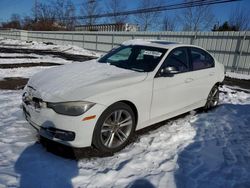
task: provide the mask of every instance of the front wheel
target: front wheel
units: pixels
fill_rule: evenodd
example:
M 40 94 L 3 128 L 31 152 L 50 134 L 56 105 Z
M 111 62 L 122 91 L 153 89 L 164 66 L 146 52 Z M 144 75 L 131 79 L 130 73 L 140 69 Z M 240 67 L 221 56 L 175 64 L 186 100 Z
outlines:
M 113 153 L 118 151 L 125 147 L 127 145 L 134 134 L 135 130 L 135 116 L 132 110 L 128 105 L 124 103 L 118 102 L 106 109 L 100 117 L 97 122 L 94 132 L 93 137 L 93 141 L 92 141 L 95 147 L 97 147 L 100 151 Z
M 211 109 L 217 106 L 219 102 L 219 87 L 218 85 L 214 85 L 210 92 L 208 96 L 207 101 L 205 105 L 204 109 L 207 110 Z

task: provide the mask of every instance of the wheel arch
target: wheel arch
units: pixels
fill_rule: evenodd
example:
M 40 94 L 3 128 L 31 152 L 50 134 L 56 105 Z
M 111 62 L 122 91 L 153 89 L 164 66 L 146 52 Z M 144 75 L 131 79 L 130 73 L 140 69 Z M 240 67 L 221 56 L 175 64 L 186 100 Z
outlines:
M 133 111 L 135 116 L 136 126 L 137 128 L 138 120 L 138 111 L 135 105 L 135 104 L 130 101 L 126 100 L 123 100 L 115 102 L 118 103 L 119 102 L 127 104 L 132 110 Z
M 218 83 L 217 81 L 214 85 L 220 86 L 224 83 L 218 81 Z
M 135 131 L 137 126 L 138 120 L 138 111 L 134 103 L 130 101 L 126 100 L 119 100 L 121 101 L 117 101 L 111 104 L 104 110 L 99 118 L 101 117 L 103 113 L 114 105 L 116 105 L 120 103 L 120 104 L 122 103 L 130 107 L 133 113 L 134 113 L 135 121 L 135 129 L 134 127 Z M 99 119 L 98 119 L 95 125 L 95 127 L 92 134 L 92 145 L 93 147 L 98 148 L 97 145 L 98 145 L 95 139 L 95 130 L 96 130 Z

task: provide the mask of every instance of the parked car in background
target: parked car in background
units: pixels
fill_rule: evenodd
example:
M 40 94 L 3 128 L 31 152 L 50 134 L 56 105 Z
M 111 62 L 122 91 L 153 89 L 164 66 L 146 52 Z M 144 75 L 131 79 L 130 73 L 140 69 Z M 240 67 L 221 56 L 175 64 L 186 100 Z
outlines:
M 219 92 L 218 87 L 224 78 L 224 69 L 223 65 L 213 58 L 211 54 L 205 50 L 197 46 L 174 43 L 158 40 L 131 40 L 124 43 L 97 60 L 92 60 L 87 62 L 71 64 L 49 69 L 34 75 L 29 81 L 24 90 L 23 97 L 23 108 L 26 118 L 31 125 L 37 129 L 42 137 L 70 146 L 79 148 L 93 146 L 104 152 L 117 152 L 126 146 L 134 135 L 135 131 L 156 123 L 192 110 L 201 107 L 208 109 L 215 107 L 219 101 Z

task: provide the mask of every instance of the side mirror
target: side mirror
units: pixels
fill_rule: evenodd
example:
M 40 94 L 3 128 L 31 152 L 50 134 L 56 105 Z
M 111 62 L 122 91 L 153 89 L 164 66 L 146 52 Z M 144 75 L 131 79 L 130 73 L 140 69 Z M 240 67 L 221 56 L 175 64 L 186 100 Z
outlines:
M 179 72 L 175 67 L 171 66 L 169 66 L 162 68 L 160 71 L 160 75 L 166 77 L 173 77 L 173 75 Z

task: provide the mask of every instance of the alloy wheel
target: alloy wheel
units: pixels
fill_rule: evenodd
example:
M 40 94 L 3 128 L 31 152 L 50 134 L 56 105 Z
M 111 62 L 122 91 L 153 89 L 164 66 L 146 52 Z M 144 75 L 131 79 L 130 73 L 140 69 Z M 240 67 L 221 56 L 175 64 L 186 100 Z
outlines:
M 219 90 L 218 86 L 214 86 L 210 92 L 207 100 L 206 108 L 209 109 L 214 107 L 218 105 L 219 101 Z
M 131 133 L 133 125 L 133 122 L 131 114 L 126 110 L 124 109 L 120 109 L 112 112 L 106 119 L 103 124 L 101 128 L 101 140 L 103 145 L 104 145 L 108 148 L 115 148 L 121 146 L 128 138 Z

